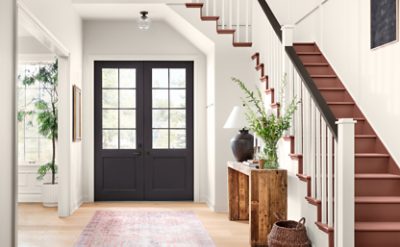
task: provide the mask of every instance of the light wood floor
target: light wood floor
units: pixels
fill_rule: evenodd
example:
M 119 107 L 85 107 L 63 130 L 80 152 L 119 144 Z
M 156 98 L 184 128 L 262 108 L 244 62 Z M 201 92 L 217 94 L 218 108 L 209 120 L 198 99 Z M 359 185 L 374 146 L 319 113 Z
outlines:
M 58 218 L 56 209 L 43 208 L 41 204 L 22 204 L 18 206 L 18 246 L 23 247 L 72 247 L 83 229 L 90 220 L 96 210 L 113 209 L 133 208 L 137 207 L 142 208 L 157 208 L 169 210 L 192 210 L 199 218 L 207 230 L 217 247 L 242 247 L 249 246 L 249 226 L 247 222 L 233 222 L 228 220 L 227 214 L 223 213 L 213 213 L 206 205 L 187 202 L 118 202 L 113 203 L 91 203 L 82 205 L 73 215 L 67 218 Z

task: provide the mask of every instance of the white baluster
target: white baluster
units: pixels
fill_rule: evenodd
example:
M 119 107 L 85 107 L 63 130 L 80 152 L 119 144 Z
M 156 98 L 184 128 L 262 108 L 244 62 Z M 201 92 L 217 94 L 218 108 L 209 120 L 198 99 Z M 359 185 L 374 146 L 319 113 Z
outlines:
M 222 19 L 221 21 L 222 29 L 225 29 L 225 0 L 222 0 L 222 3 L 221 12 L 222 10 L 221 15 L 221 19 Z
M 236 15 L 236 42 L 240 42 L 241 38 L 240 40 L 240 0 L 237 0 L 236 13 L 237 17 Z
M 209 0 L 205 0 L 205 4 L 204 2 L 205 8 L 205 13 L 206 11 L 205 15 L 208 16 L 209 16 Z
M 229 8 L 229 29 L 233 29 L 232 21 L 233 9 L 233 0 L 228 0 Z
M 217 0 L 213 0 L 213 16 L 217 16 Z
M 310 129 L 311 129 L 311 133 L 310 138 L 311 136 L 310 146 L 311 144 L 310 152 L 310 156 L 311 172 L 310 177 L 311 175 L 311 196 L 312 198 L 316 198 L 316 167 L 315 156 L 316 150 L 315 139 L 316 141 L 315 135 L 316 131 L 315 120 L 315 104 L 313 100 L 311 100 L 311 110 L 310 114 L 311 114 L 310 118 L 311 122 Z
M 323 224 L 327 224 L 327 179 L 326 154 L 327 156 L 326 149 L 326 133 L 327 129 L 325 121 L 322 117 L 321 119 L 321 155 L 322 161 L 321 159 L 322 173 L 322 186 L 321 201 L 321 205 L 322 217 L 321 219 Z
M 249 42 L 249 0 L 244 0 L 246 1 L 245 4 L 246 4 L 245 7 L 246 22 L 245 23 L 245 41 L 248 42 Z
M 333 214 L 334 210 L 333 197 L 333 150 L 333 143 L 332 134 L 330 129 L 328 129 L 327 148 L 327 152 L 328 156 L 327 157 L 327 163 L 328 173 L 327 171 L 328 179 L 327 183 L 328 191 L 327 199 L 328 201 L 328 225 L 329 227 L 333 227 Z
M 320 200 L 321 198 L 321 151 L 321 145 L 320 147 L 321 141 L 321 130 L 320 125 L 321 117 L 320 113 L 318 109 L 316 109 L 316 142 L 315 140 L 316 146 L 316 150 L 315 154 L 316 160 L 316 199 Z

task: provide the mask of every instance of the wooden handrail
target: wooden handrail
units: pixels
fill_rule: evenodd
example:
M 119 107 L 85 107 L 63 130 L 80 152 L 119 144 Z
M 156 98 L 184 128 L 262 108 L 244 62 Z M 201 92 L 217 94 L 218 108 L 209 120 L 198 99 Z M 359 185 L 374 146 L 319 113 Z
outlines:
M 267 17 L 276 34 L 281 42 L 282 42 L 282 33 L 281 26 L 279 22 L 273 13 L 271 9 L 267 3 L 266 0 L 258 0 L 258 1 L 260 5 Z
M 321 115 L 325 120 L 335 139 L 337 138 L 337 130 L 336 119 L 331 110 L 327 104 L 325 100 L 316 86 L 313 80 L 300 59 L 295 50 L 293 46 L 285 46 L 285 50 L 288 56 L 292 62 L 294 67 L 298 73 L 302 80 L 305 86 L 309 92 L 315 103 L 315 104 L 321 113 Z

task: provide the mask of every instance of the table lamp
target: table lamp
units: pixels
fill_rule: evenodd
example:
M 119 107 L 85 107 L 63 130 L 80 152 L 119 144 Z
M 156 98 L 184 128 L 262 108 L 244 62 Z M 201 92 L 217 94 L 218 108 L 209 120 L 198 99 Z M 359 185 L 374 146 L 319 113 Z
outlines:
M 237 161 L 242 162 L 253 158 L 254 152 L 254 138 L 245 127 L 247 124 L 245 114 L 243 111 L 243 107 L 239 106 L 235 106 L 232 110 L 228 118 L 225 123 L 223 128 L 228 129 L 239 129 L 239 133 L 231 139 L 231 148 L 234 156 Z

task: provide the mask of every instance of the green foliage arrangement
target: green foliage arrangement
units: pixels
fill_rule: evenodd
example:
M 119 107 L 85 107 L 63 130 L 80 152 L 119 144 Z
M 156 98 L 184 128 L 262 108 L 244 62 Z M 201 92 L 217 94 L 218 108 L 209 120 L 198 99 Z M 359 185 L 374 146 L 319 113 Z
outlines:
M 290 128 L 293 115 L 297 108 L 297 101 L 295 96 L 286 109 L 283 116 L 277 116 L 274 114 L 268 114 L 263 103 L 261 92 L 258 88 L 256 92 L 254 92 L 247 88 L 245 84 L 240 80 L 236 78 L 232 78 L 232 81 L 238 85 L 244 93 L 243 104 L 246 110 L 246 116 L 250 130 L 254 132 L 258 137 L 262 139 L 265 145 L 259 156 L 261 159 L 265 160 L 264 168 L 269 169 L 276 169 L 279 167 L 277 151 L 277 146 L 278 142 L 283 136 L 284 132 Z
M 58 81 L 58 61 L 54 62 L 54 63 L 42 66 L 37 72 L 31 75 L 27 75 L 22 78 L 22 85 L 27 86 L 33 85 L 37 81 L 41 82 L 43 90 L 47 95 L 49 100 L 46 101 L 42 99 L 34 99 L 32 103 L 35 105 L 35 111 L 26 111 L 22 110 L 18 112 L 18 121 L 22 121 L 26 115 L 31 115 L 37 112 L 37 121 L 40 134 L 47 138 L 52 140 L 52 159 L 47 163 L 39 166 L 37 180 L 43 180 L 44 176 L 50 171 L 52 175 L 52 184 L 56 184 L 55 177 L 57 173 L 57 166 L 55 162 L 56 154 L 56 142 L 58 138 L 58 109 L 57 105 L 58 101 L 58 95 L 57 91 Z

